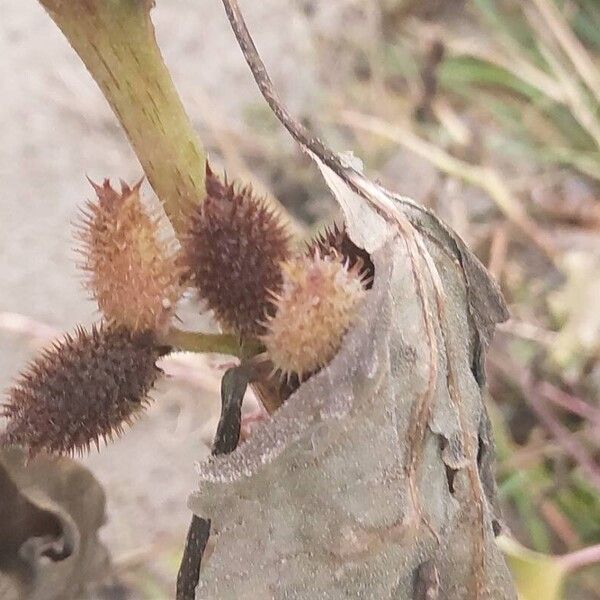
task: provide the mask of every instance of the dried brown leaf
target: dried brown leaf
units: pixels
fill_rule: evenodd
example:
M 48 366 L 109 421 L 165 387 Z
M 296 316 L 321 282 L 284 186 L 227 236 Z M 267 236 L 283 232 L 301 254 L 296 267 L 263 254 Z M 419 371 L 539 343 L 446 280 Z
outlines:
M 86 585 L 103 577 L 108 566 L 108 553 L 98 539 L 98 531 L 105 519 L 105 497 L 102 488 L 88 470 L 68 458 L 54 459 L 41 457 L 27 464 L 24 453 L 17 449 L 0 450 L 0 572 L 0 597 L 6 600 L 22 599 L 33 600 L 75 600 L 83 597 Z

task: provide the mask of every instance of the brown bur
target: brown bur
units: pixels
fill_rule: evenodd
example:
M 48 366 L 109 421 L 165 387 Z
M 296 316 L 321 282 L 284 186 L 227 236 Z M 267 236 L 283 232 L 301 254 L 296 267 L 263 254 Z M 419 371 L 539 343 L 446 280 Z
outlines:
M 278 292 L 282 283 L 280 264 L 290 256 L 290 237 L 282 220 L 263 200 L 257 197 L 249 186 L 238 188 L 219 179 L 206 165 L 206 198 L 190 215 L 187 235 L 184 240 L 184 259 L 194 284 L 222 327 L 243 337 L 264 334 L 264 319 L 272 313 L 271 292 Z
M 81 328 L 44 351 L 21 376 L 9 392 L 8 400 L 3 407 L 3 416 L 7 417 L 8 423 L 1 440 L 3 445 L 13 444 L 27 447 L 31 456 L 43 452 L 65 454 L 87 451 L 92 444 L 99 446 L 100 441 L 121 433 L 126 424 L 131 424 L 140 414 L 149 401 L 148 394 L 161 372 L 155 363 L 165 349 L 156 346 L 152 333 L 133 333 L 121 327 L 101 325 L 88 332 Z
M 121 193 L 113 189 L 107 179 L 102 186 L 92 183 L 97 195 L 97 200 L 88 202 L 77 232 L 77 237 L 82 244 L 80 252 L 83 256 L 82 268 L 86 274 L 86 284 L 106 320 L 123 325 L 134 331 L 154 330 L 159 331 L 167 326 L 177 301 L 183 290 L 181 283 L 183 271 L 172 241 L 160 239 L 160 217 L 145 210 L 140 197 L 140 182 L 131 188 L 122 182 Z
M 329 363 L 340 349 L 344 335 L 354 324 L 361 304 L 367 290 L 371 287 L 374 275 L 374 266 L 369 254 L 350 239 L 345 228 L 334 225 L 310 241 L 305 254 L 296 256 L 282 263 L 282 280 L 281 292 L 273 294 L 274 312 L 266 321 L 266 333 L 261 336 L 266 348 L 272 377 L 269 382 L 259 385 L 257 390 L 268 411 L 272 413 L 277 408 L 307 379 Z

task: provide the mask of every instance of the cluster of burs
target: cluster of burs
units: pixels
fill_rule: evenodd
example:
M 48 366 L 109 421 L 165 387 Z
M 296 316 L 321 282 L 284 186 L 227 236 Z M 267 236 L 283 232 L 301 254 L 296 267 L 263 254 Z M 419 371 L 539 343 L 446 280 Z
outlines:
M 8 422 L 1 443 L 23 445 L 32 456 L 39 452 L 66 454 L 82 452 L 118 434 L 140 415 L 149 401 L 149 393 L 161 373 L 155 362 L 162 356 L 176 349 L 168 343 L 168 333 L 176 316 L 177 302 L 188 288 L 196 289 L 202 306 L 211 311 L 223 332 L 237 336 L 241 347 L 250 341 L 266 366 L 264 383 L 285 388 L 287 398 L 302 382 L 328 364 L 340 348 L 343 336 L 352 324 L 373 277 L 373 266 L 367 253 L 353 244 L 344 228 L 333 227 L 306 244 L 293 238 L 289 227 L 264 199 L 257 198 L 250 187 L 230 184 L 206 167 L 206 197 L 199 203 L 182 208 L 187 226 L 179 240 L 165 236 L 162 211 L 148 209 L 140 195 L 141 182 L 132 187 L 122 183 L 120 193 L 106 181 L 101 185 L 92 184 L 97 198 L 88 202 L 76 230 L 85 286 L 97 303 L 103 319 L 89 330 L 80 328 L 43 350 L 12 387 L 2 411 Z

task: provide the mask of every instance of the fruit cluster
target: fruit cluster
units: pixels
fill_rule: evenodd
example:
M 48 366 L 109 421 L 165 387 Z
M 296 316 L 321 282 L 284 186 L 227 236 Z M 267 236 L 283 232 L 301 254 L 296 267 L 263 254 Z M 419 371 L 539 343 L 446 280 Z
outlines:
M 44 350 L 12 387 L 2 413 L 8 420 L 1 442 L 26 446 L 32 455 L 42 451 L 63 454 L 81 452 L 119 433 L 141 413 L 160 371 L 155 361 L 172 349 L 165 343 L 180 295 L 189 287 L 194 287 L 224 332 L 236 335 L 242 344 L 251 340 L 261 351 L 270 366 L 262 384 L 265 389 L 277 382 L 295 381 L 296 386 L 329 363 L 339 350 L 344 335 L 351 326 L 374 275 L 370 255 L 352 243 L 345 230 L 335 227 L 310 242 L 304 252 L 295 251 L 294 242 L 281 218 L 247 186 L 242 188 L 219 178 L 206 166 L 206 198 L 187 214 L 188 227 L 179 244 L 164 235 L 160 214 L 149 211 L 140 198 L 141 182 L 131 187 L 122 183 L 120 193 L 107 182 L 93 185 L 97 198 L 87 204 L 77 231 L 86 287 L 99 306 L 103 321 L 88 332 L 81 328 Z

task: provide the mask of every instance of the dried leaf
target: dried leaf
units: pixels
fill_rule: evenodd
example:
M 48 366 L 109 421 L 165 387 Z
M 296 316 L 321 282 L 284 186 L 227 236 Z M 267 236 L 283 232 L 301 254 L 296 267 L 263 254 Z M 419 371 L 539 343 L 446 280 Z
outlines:
M 214 552 L 204 564 L 195 598 L 378 598 L 417 599 L 433 595 L 448 600 L 517 598 L 505 563 L 494 541 L 498 528 L 491 466 L 489 424 L 483 401 L 484 355 L 496 322 L 506 319 L 507 311 L 500 294 L 479 261 L 471 255 L 459 237 L 412 200 L 391 194 L 364 177 L 350 157 L 336 155 L 292 118 L 280 102 L 247 29 L 236 0 L 223 0 L 228 18 L 257 83 L 272 110 L 300 145 L 317 163 L 343 211 L 350 239 L 371 254 L 375 269 L 374 282 L 355 325 L 347 332 L 340 350 L 330 364 L 300 386 L 266 424 L 229 456 L 212 458 L 199 465 L 200 490 L 190 498 L 190 508 L 211 521 Z
M 345 337 L 342 348 L 329 366 L 303 384 L 254 436 L 231 455 L 211 459 L 199 465 L 200 489 L 189 501 L 195 513 L 211 518 L 215 548 L 202 573 L 196 597 L 295 598 L 329 597 L 413 598 L 416 572 L 429 560 L 439 579 L 440 598 L 515 598 L 505 563 L 493 539 L 497 524 L 493 480 L 489 475 L 488 421 L 482 401 L 480 361 L 495 321 L 505 315 L 503 302 L 481 266 L 454 234 L 409 201 L 375 197 L 375 203 L 391 212 L 377 211 L 323 164 L 319 164 L 345 213 L 348 230 L 353 242 L 372 253 L 376 279 L 354 328 Z M 401 209 L 406 209 L 427 235 L 414 227 Z M 374 194 L 386 195 L 379 187 Z
M 108 554 L 96 535 L 105 518 L 105 497 L 101 486 L 85 468 L 68 458 L 58 459 L 39 457 L 25 466 L 25 453 L 18 449 L 0 450 L 0 597 L 6 600 L 25 598 L 29 600 L 76 600 L 82 597 L 85 585 L 103 575 L 108 563 Z

